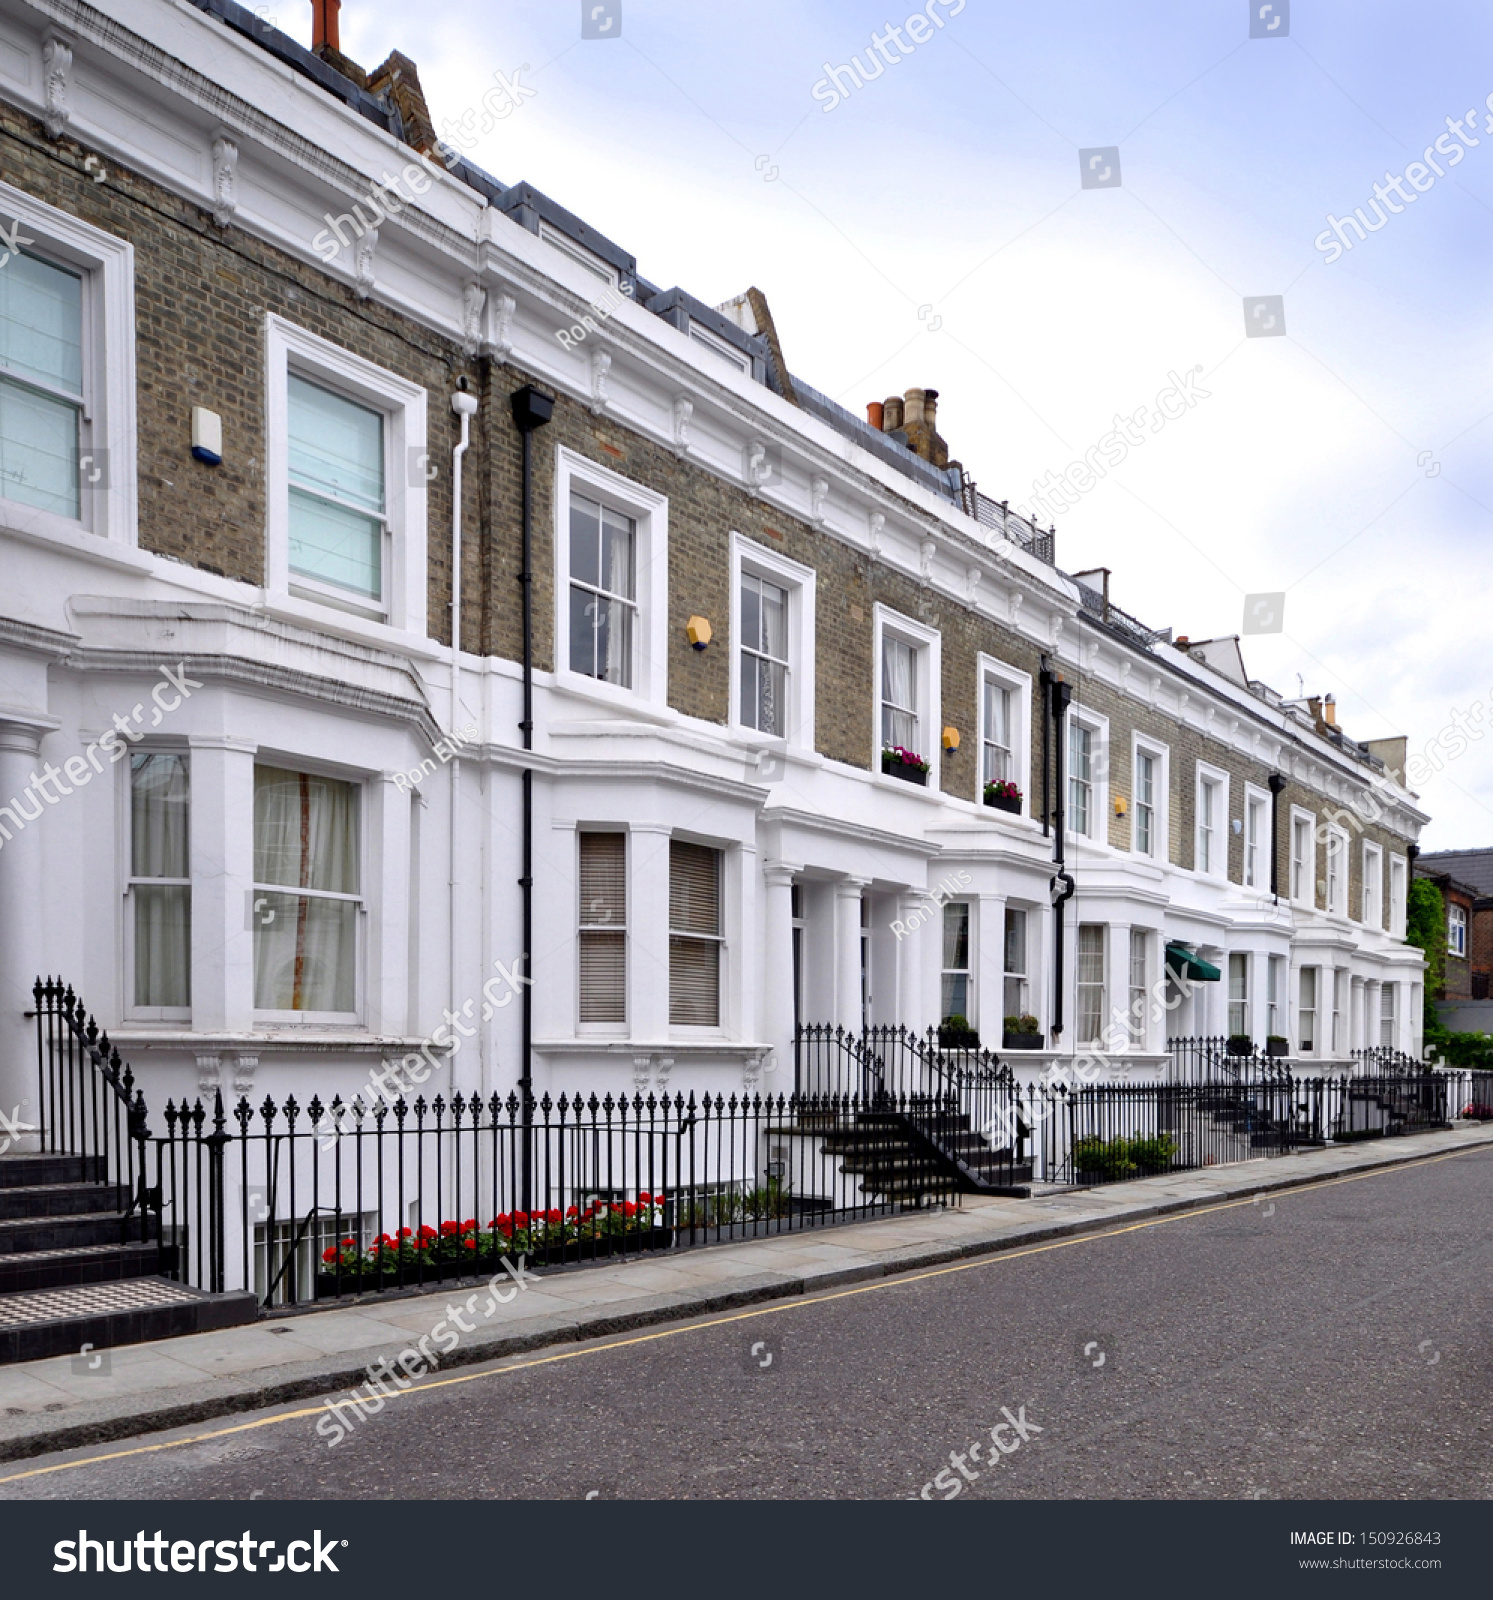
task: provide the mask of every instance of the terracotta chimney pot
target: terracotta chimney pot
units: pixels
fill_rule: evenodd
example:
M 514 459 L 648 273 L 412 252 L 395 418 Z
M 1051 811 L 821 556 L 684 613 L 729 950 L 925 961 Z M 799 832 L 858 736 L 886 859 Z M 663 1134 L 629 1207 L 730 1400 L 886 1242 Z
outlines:
M 312 50 L 319 51 L 325 47 L 340 53 L 339 15 L 341 0 L 311 0 L 313 11 L 313 33 Z
M 882 431 L 884 426 L 884 407 L 881 401 L 873 401 L 868 403 L 866 408 L 868 424 L 878 431 Z

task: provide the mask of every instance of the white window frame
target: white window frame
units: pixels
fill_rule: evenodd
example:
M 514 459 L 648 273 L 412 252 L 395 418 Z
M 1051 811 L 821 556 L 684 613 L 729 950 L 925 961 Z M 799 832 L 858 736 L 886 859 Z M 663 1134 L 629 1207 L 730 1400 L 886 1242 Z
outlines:
M 267 597 L 272 606 L 321 623 L 329 610 L 345 613 L 424 639 L 429 637 L 427 574 L 428 491 L 426 481 L 413 482 L 412 462 L 426 459 L 428 398 L 426 389 L 370 362 L 272 313 L 265 318 L 266 435 L 265 440 L 266 524 L 265 577 Z M 288 379 L 291 373 L 381 413 L 384 419 L 385 490 L 384 591 L 377 603 L 289 571 Z
M 1297 969 L 1297 1036 L 1299 1053 L 1322 1056 L 1321 1019 L 1322 987 L 1322 968 L 1307 964 Z M 1312 1003 L 1310 1007 L 1301 1005 L 1307 973 L 1311 973 Z M 1312 1019 L 1310 1044 L 1306 1043 L 1304 1019 L 1308 1014 Z
M 88 548 L 79 535 L 101 538 L 116 546 L 133 547 L 138 543 L 135 313 L 132 245 L 5 183 L 0 183 L 0 217 L 8 216 L 28 243 L 26 252 L 81 274 L 83 426 L 80 432 L 80 457 L 107 450 L 107 488 L 91 491 L 80 481 L 79 519 L 11 500 L 0 498 L 0 524 L 7 532 Z M 87 473 L 80 459 L 80 480 Z
M 363 1026 L 374 975 L 370 971 L 370 929 L 377 927 L 374 886 L 371 874 L 374 836 L 381 836 L 381 819 L 374 808 L 381 785 L 369 780 L 368 774 L 261 747 L 254 750 L 253 767 L 270 767 L 349 784 L 357 793 L 359 891 L 354 894 L 336 891 L 300 890 L 294 886 L 261 884 L 257 878 L 252 879 L 252 898 L 271 893 L 353 903 L 357 906 L 354 965 L 354 1009 L 348 1012 L 262 1009 L 253 1003 L 257 956 L 251 939 L 249 958 L 249 998 L 254 1026 L 280 1028 L 323 1027 L 330 1025 Z M 249 817 L 251 858 L 255 848 L 253 784 L 252 777 Z
M 1324 870 L 1326 878 L 1326 911 L 1332 915 L 1346 918 L 1348 910 L 1349 838 L 1344 830 L 1330 826 L 1326 831 Z
M 1384 881 L 1383 850 L 1378 844 L 1365 840 L 1363 848 L 1361 904 L 1360 902 L 1361 922 L 1382 932 L 1384 925 Z
M 729 694 L 729 721 L 735 735 L 752 744 L 786 743 L 789 747 L 810 750 L 815 746 L 816 571 L 733 531 L 730 537 L 730 622 L 731 664 Z M 743 646 L 741 591 L 743 576 L 760 577 L 785 589 L 788 595 L 787 733 L 781 736 L 765 733 L 742 722 L 740 657 Z
M 1169 749 L 1166 745 L 1135 733 L 1132 737 L 1131 768 L 1131 850 L 1139 857 L 1164 863 L 1169 860 L 1169 800 L 1170 792 Z M 1149 756 L 1155 764 L 1156 779 L 1152 806 L 1153 820 L 1151 850 L 1143 851 L 1139 844 L 1139 759 L 1141 755 Z
M 715 942 L 718 954 L 717 1005 L 719 1018 L 715 1024 L 674 1022 L 670 1014 L 672 1001 L 669 942 L 675 935 L 669 905 L 669 886 L 665 886 L 663 966 L 663 1013 L 670 1038 L 718 1039 L 731 1036 L 737 1009 L 735 975 L 732 964 L 732 934 L 739 912 L 739 854 L 732 841 L 676 829 L 669 834 L 669 841 L 696 845 L 716 852 L 718 877 L 718 933 L 714 935 L 687 933 L 682 936 L 702 942 Z M 663 859 L 670 861 L 667 849 Z
M 1269 870 L 1271 845 L 1270 798 L 1268 792 L 1246 781 L 1244 788 L 1243 839 L 1243 884 L 1259 893 L 1268 893 L 1270 880 Z M 1252 823 L 1256 825 L 1252 838 Z
M 562 445 L 557 445 L 554 498 L 555 686 L 613 706 L 635 708 L 642 703 L 664 713 L 667 709 L 668 498 Z M 635 610 L 633 684 L 626 688 L 570 669 L 569 614 L 570 610 L 569 509 L 572 489 L 601 501 L 635 520 Z
M 1101 713 L 1073 704 L 1063 725 L 1063 781 L 1067 788 L 1063 797 L 1065 830 L 1074 837 L 1099 842 L 1106 840 L 1106 814 L 1109 796 L 1109 719 Z M 1071 802 L 1073 776 L 1071 768 L 1071 727 L 1076 724 L 1089 730 L 1092 736 L 1089 827 L 1083 833 L 1074 827 Z
M 631 977 L 634 957 L 633 924 L 633 865 L 634 835 L 623 825 L 581 824 L 575 830 L 575 867 L 577 891 L 575 982 L 575 1030 L 577 1036 L 628 1037 L 631 1026 Z M 585 907 L 579 904 L 581 835 L 591 833 L 617 835 L 623 838 L 623 921 L 620 927 L 607 923 L 592 923 L 585 920 Z M 621 1021 L 601 1021 L 581 1020 L 581 934 L 593 931 L 621 932 L 623 937 L 623 1017 Z
M 1393 939 L 1403 939 L 1406 933 L 1408 894 L 1408 869 L 1406 856 L 1390 853 L 1389 860 L 1389 933 Z
M 1001 919 L 1002 1019 L 1007 1015 L 1035 1015 L 1031 1008 L 1031 938 L 1033 907 L 1006 903 Z M 1021 953 L 1021 971 L 1014 971 L 1007 965 L 1006 917 L 1012 912 L 1021 913 L 1023 934 Z M 1007 986 L 1014 982 L 1021 992 L 1021 1003 L 1013 1013 L 1006 1010 Z
M 1293 805 L 1290 812 L 1290 829 L 1288 837 L 1288 898 L 1292 904 L 1311 909 L 1316 905 L 1316 835 L 1317 819 L 1313 813 Z M 1300 883 L 1297 870 L 1298 860 L 1296 850 L 1299 833 L 1303 824 L 1307 845 L 1307 853 L 1301 864 Z
M 1201 876 L 1227 882 L 1229 846 L 1229 775 L 1221 769 L 1200 761 L 1196 764 L 1195 783 L 1195 807 L 1194 870 Z M 1205 867 L 1201 864 L 1204 840 L 1203 801 L 1205 790 L 1213 791 L 1213 816 L 1209 841 L 1209 864 Z
M 1378 1043 L 1381 1048 L 1398 1049 L 1398 1031 L 1399 1011 L 1397 994 L 1398 984 L 1387 980 L 1380 984 L 1380 996 L 1378 1026 Z
M 1252 1004 L 1252 954 L 1246 952 L 1230 952 L 1227 957 L 1225 975 L 1227 986 L 1227 1034 L 1231 1037 L 1236 1034 L 1253 1037 Z M 1242 974 L 1242 993 L 1236 996 L 1234 992 L 1235 963 Z M 1241 1008 L 1242 1026 L 1235 1028 L 1235 1007 Z
M 888 634 L 913 647 L 917 658 L 916 705 L 913 709 L 918 723 L 917 740 L 924 747 L 913 751 L 929 763 L 926 791 L 935 796 L 939 787 L 941 731 L 941 634 L 935 629 L 879 603 L 873 607 L 874 645 L 873 674 L 873 775 L 879 780 L 903 790 L 914 787 L 902 779 L 881 772 L 883 649 Z
M 1447 926 L 1448 955 L 1464 959 L 1467 955 L 1468 916 L 1466 908 L 1458 904 L 1449 902 L 1447 906 L 1448 928 Z
M 1289 1037 L 1280 1027 L 1280 1016 L 1282 979 L 1289 983 L 1288 969 L 1285 957 L 1278 955 L 1266 955 L 1266 992 L 1265 1025 L 1266 1037 Z
M 944 901 L 939 926 L 940 989 L 938 1010 L 943 1011 L 942 995 L 943 979 L 948 976 L 962 976 L 965 982 L 966 1006 L 962 1013 L 950 1013 L 963 1015 L 971 1030 L 979 1027 L 977 985 L 978 964 L 976 946 L 976 932 L 978 917 L 978 904 L 965 900 Z M 964 968 L 951 968 L 943 966 L 944 923 L 950 907 L 963 907 L 965 919 L 966 951 L 966 964 Z M 938 1020 L 942 1024 L 945 1019 L 941 1014 Z
M 1343 1026 L 1344 1008 L 1344 994 L 1348 987 L 1349 974 L 1346 968 L 1332 968 L 1332 1003 L 1330 1043 L 1332 1057 L 1338 1057 L 1344 1054 Z
M 1030 782 L 1032 676 L 982 652 L 977 655 L 976 743 L 979 754 L 976 769 L 976 801 L 983 804 L 984 778 L 984 696 L 987 683 L 992 683 L 1009 692 L 1011 712 L 1010 723 L 1012 778 L 1023 794 L 1020 815 L 1032 816 Z
M 1073 949 L 1075 1045 L 1082 1050 L 1102 1046 L 1107 1029 L 1106 1014 L 1108 1010 L 1109 968 L 1111 944 L 1109 923 L 1084 923 L 1075 924 Z M 1097 983 L 1083 981 L 1079 976 L 1082 946 L 1082 929 L 1096 927 L 1101 931 L 1099 965 L 1100 977 Z M 1098 1023 L 1096 1035 L 1089 1039 L 1078 1037 L 1083 1010 L 1082 995 L 1085 989 L 1098 991 Z
M 1146 928 L 1131 926 L 1127 976 L 1129 1000 L 1126 1028 L 1128 1039 L 1126 1047 L 1141 1050 L 1147 1049 L 1149 1040 L 1152 930 Z
M 194 762 L 192 749 L 182 745 L 148 743 L 131 747 L 120 762 L 122 795 L 118 810 L 119 864 L 123 915 L 120 947 L 124 957 L 121 971 L 124 1014 L 130 1021 L 190 1023 L 196 997 L 192 989 L 196 935 L 191 915 L 195 884 L 191 875 L 195 801 L 192 788 Z M 133 874 L 133 789 L 132 755 L 175 755 L 185 760 L 188 780 L 187 855 L 188 876 L 182 879 L 140 878 Z M 188 989 L 193 998 L 186 1007 L 141 1006 L 134 1003 L 135 937 L 135 889 L 137 885 L 186 886 L 189 891 Z

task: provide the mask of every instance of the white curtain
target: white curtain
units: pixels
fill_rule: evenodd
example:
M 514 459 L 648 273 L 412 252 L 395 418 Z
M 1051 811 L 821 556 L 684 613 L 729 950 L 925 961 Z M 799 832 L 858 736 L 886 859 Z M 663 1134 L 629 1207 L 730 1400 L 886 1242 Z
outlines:
M 142 882 L 138 880 L 185 880 L 189 877 L 188 850 L 189 785 L 186 757 L 173 753 L 134 754 L 131 761 L 131 891 L 134 909 L 134 1005 L 142 1007 L 184 1007 L 190 1004 L 190 886 L 185 882 Z
M 356 1010 L 356 945 L 358 901 L 291 892 L 296 889 L 351 896 L 359 893 L 357 788 L 346 782 L 269 767 L 255 767 L 255 935 L 256 1005 L 259 1009 L 346 1013 Z
M 883 700 L 883 746 L 910 748 L 916 741 L 916 719 L 914 712 L 916 687 L 915 652 L 911 646 L 902 641 L 889 638 L 883 642 L 882 696 Z

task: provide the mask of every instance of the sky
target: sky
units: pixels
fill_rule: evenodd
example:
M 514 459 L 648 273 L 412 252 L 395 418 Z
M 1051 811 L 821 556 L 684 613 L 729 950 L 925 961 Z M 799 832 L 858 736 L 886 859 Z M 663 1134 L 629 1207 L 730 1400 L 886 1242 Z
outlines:
M 1419 787 L 1428 849 L 1493 845 L 1493 652 L 1486 641 L 1493 590 L 1493 382 L 1493 10 L 1472 0 L 1419 9 L 1397 0 L 1156 0 L 1152 3 L 940 1 L 937 27 L 907 26 L 911 0 L 760 0 L 749 9 L 667 0 L 433 0 L 343 0 L 342 49 L 369 68 L 396 48 L 415 60 L 437 129 L 477 106 L 501 73 L 535 91 L 466 153 L 504 183 L 526 180 L 634 253 L 646 278 L 716 305 L 754 284 L 768 297 L 791 371 L 852 409 L 918 385 L 940 391 L 939 430 L 985 494 L 1021 505 L 1145 405 L 1124 459 L 1053 514 L 1062 569 L 1112 568 L 1111 599 L 1151 626 L 1202 639 L 1275 623 L 1242 639 L 1248 671 L 1288 694 L 1333 694 L 1350 737 L 1408 736 L 1412 754 L 1440 739 L 1458 710 L 1474 736 Z M 896 60 L 839 98 L 822 84 L 830 67 L 869 62 L 873 33 Z M 1158 396 L 1177 377 L 1188 380 L 1193 403 L 1153 431 Z M 1328 220 L 1358 209 L 1375 228 L 1334 251 Z M 285 29 L 309 44 L 311 15 L 298 7 Z

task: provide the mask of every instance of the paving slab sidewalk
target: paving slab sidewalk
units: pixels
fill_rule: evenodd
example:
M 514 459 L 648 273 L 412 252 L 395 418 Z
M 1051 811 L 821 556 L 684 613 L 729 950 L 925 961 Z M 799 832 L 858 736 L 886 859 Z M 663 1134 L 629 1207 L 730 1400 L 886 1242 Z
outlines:
M 1055 1192 L 1025 1200 L 965 1196 L 958 1207 L 581 1267 L 542 1270 L 500 1306 L 481 1279 L 447 1283 L 434 1293 L 365 1297 L 329 1308 L 263 1318 L 256 1324 L 111 1350 L 105 1370 L 89 1369 L 87 1357 L 65 1357 L 0 1367 L 0 1462 L 90 1445 L 344 1390 L 366 1382 L 366 1367 L 409 1348 L 458 1307 L 473 1325 L 455 1350 L 441 1356 L 442 1369 L 814 1292 L 1357 1173 L 1493 1146 L 1493 1124 L 1459 1124 L 1447 1131 L 1342 1145 L 1091 1189 Z

